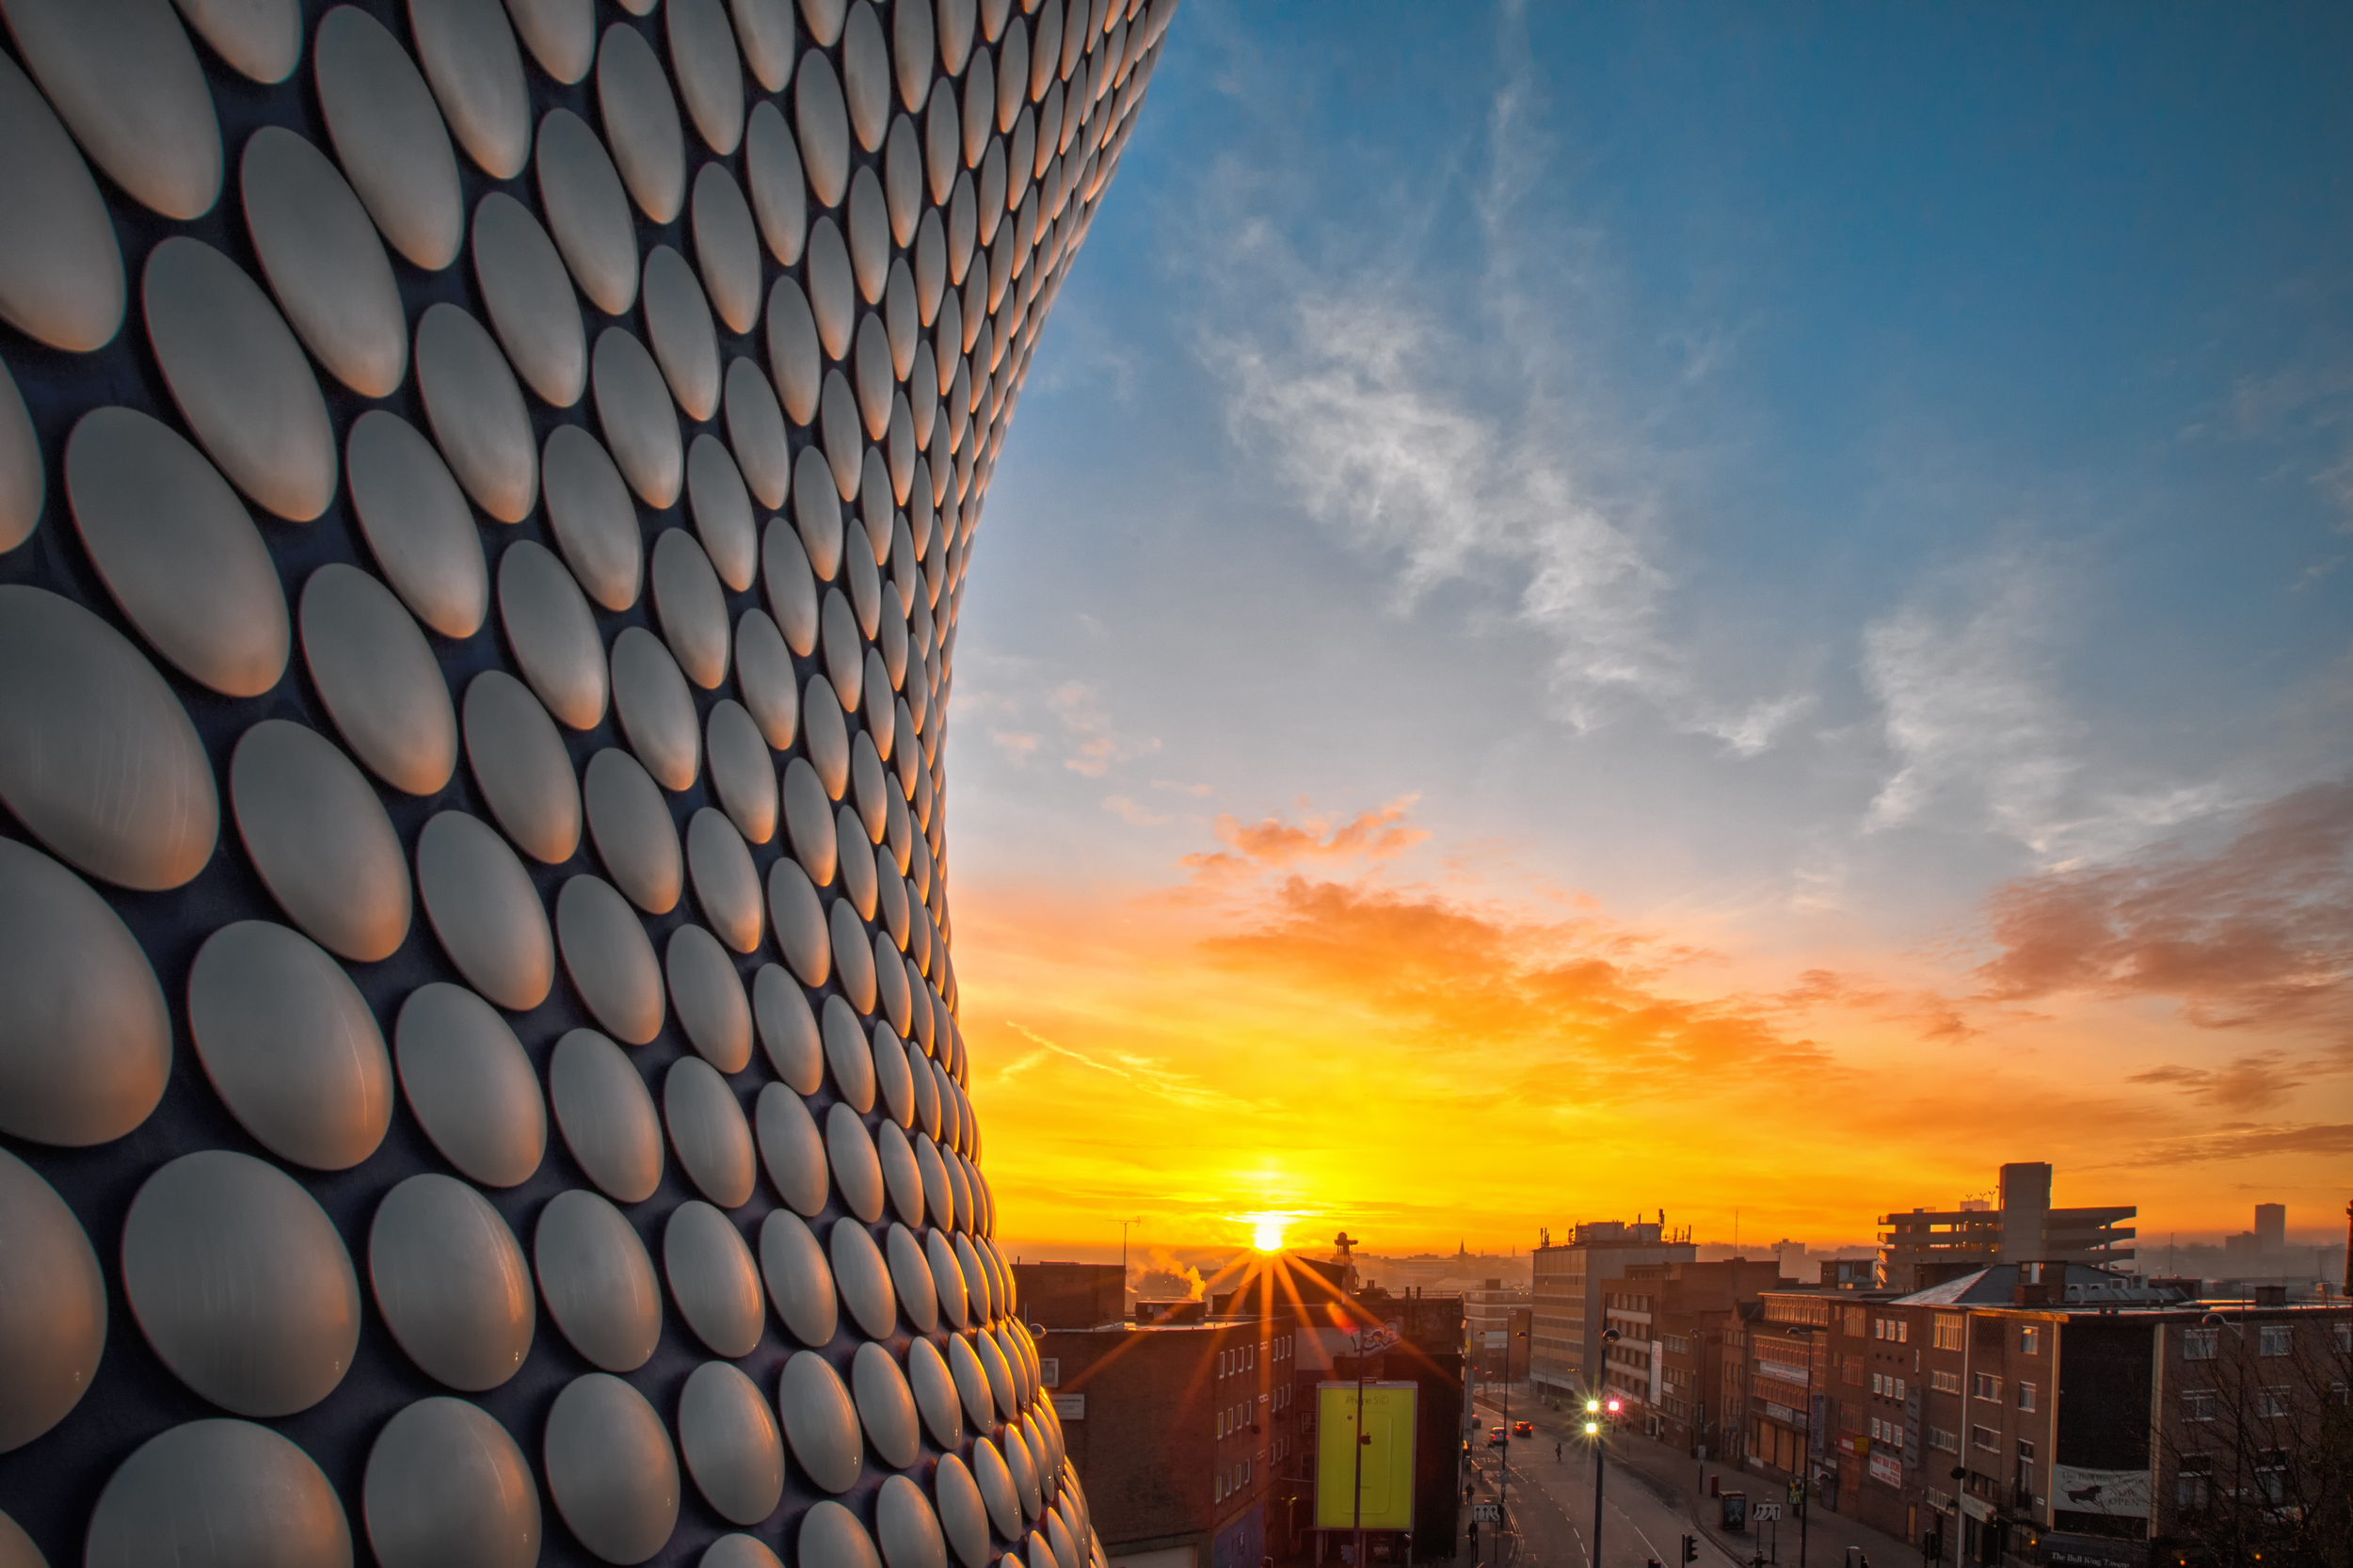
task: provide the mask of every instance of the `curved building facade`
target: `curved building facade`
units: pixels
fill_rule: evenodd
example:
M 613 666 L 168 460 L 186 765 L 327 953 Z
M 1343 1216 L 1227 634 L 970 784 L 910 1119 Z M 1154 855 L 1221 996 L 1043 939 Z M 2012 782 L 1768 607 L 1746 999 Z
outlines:
M 0 0 L 0 1565 L 709 1563 L 732 1568 L 1101 1568 L 1101 1555 L 1000 1252 L 956 1010 L 943 750 L 963 568 L 1038 332 L 1126 145 L 1174 0 Z

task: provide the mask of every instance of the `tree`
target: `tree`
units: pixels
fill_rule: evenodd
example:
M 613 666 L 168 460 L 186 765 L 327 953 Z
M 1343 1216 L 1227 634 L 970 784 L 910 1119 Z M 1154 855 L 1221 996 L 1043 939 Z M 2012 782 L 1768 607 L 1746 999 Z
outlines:
M 2353 1313 L 2328 1315 L 2299 1310 L 2251 1320 L 2252 1313 L 2212 1314 L 2182 1334 L 2180 1356 L 2169 1364 L 2157 1425 L 2164 1488 L 2156 1501 L 2161 1542 L 2171 1550 L 2157 1560 L 2226 1568 L 2353 1568 L 2353 1409 L 2346 1391 L 2353 1383 Z

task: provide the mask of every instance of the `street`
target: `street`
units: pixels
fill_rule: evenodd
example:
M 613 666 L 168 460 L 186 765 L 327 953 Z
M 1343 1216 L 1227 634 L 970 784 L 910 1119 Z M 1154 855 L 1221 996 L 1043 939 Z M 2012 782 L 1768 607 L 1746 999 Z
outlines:
M 1684 1535 L 1697 1537 L 1699 1568 L 1747 1568 L 1753 1555 L 1771 1546 L 1782 1568 L 1799 1568 L 1799 1542 L 1795 1518 L 1766 1526 L 1737 1535 L 1718 1532 L 1713 1509 L 1693 1509 L 1701 1465 L 1637 1435 L 1612 1437 L 1606 1467 L 1601 1568 L 1643 1568 L 1648 1560 L 1677 1568 Z M 1473 1440 L 1477 1499 L 1495 1498 L 1500 1454 L 1510 1453 L 1508 1504 L 1519 1544 L 1509 1568 L 1593 1568 L 1593 1476 L 1591 1446 L 1568 1416 L 1515 1396 L 1511 1418 L 1534 1421 L 1537 1436 L 1515 1438 L 1507 1450 L 1485 1448 L 1485 1425 L 1503 1420 L 1503 1406 L 1480 1395 L 1481 1432 Z M 1805 1568 L 1841 1568 L 1859 1550 L 1877 1568 L 1915 1568 L 1920 1558 L 1901 1543 L 1836 1514 L 1816 1512 Z M 1757 1500 L 1771 1500 L 1772 1481 L 1709 1465 Z M 1500 1568 L 1493 1525 L 1481 1528 L 1478 1564 Z

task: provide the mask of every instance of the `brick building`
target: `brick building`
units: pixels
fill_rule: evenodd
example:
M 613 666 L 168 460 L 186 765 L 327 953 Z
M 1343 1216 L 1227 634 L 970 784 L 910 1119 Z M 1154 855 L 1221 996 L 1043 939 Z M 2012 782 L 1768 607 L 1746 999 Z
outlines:
M 1023 1319 L 1034 1328 L 1084 1328 L 1116 1322 L 1127 1317 L 1125 1270 L 1119 1265 L 1057 1261 L 1016 1262 L 1012 1265 Z
M 2353 1309 L 2342 1301 L 2298 1305 L 2193 1301 L 2194 1282 L 2154 1280 L 2058 1262 L 1997 1265 L 1919 1292 L 1768 1291 L 1725 1336 L 1744 1339 L 1743 1457 L 1749 1468 L 1778 1480 L 1810 1474 L 1815 1504 L 1917 1544 L 1932 1536 L 1946 1561 L 1972 1565 L 2063 1564 L 2079 1568 L 2138 1568 L 2156 1545 L 2191 1541 L 2219 1507 L 2250 1507 L 2276 1525 L 2309 1505 L 2321 1424 L 2342 1406 L 2353 1376 Z
M 1294 1455 L 1294 1325 L 1289 1318 L 1273 1320 L 1246 1317 L 1177 1323 L 1045 1329 L 1040 1336 L 1040 1355 L 1072 1461 L 1093 1508 L 1096 1529 L 1112 1568 L 1256 1568 L 1266 1552 L 1267 1499 Z
M 1740 1374 L 1725 1380 L 1727 1336 L 1738 1333 L 1739 1307 L 1755 1304 L 1765 1290 L 1796 1285 L 1781 1275 L 1775 1258 L 1630 1265 L 1621 1282 L 1604 1292 L 1604 1326 L 1617 1328 L 1621 1336 L 1605 1361 L 1609 1388 L 1629 1400 L 1627 1420 L 1668 1445 L 1695 1453 L 1704 1443 L 1711 1454 L 1723 1455 L 1739 1426 L 1727 1420 L 1727 1394 L 1738 1391 Z

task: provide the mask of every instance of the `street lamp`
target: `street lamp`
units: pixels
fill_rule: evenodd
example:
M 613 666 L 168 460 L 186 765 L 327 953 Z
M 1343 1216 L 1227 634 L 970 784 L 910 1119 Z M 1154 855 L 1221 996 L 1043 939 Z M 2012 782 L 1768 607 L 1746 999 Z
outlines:
M 1604 1476 L 1607 1444 L 1604 1416 L 1615 1417 L 1623 1403 L 1616 1396 L 1592 1396 L 1585 1402 L 1584 1434 L 1593 1441 L 1595 1486 L 1594 1491 L 1594 1521 L 1593 1544 L 1593 1563 L 1600 1568 L 1604 1507 Z M 1604 1387 L 1607 1376 L 1607 1346 L 1620 1340 L 1620 1332 L 1614 1329 L 1606 1329 L 1601 1336 L 1604 1342 Z
M 1806 1397 L 1804 1415 L 1804 1441 L 1801 1456 L 1799 1495 L 1796 1500 L 1800 1512 L 1801 1536 L 1799 1568 L 1805 1568 L 1807 1541 L 1810 1519 L 1810 1499 L 1815 1478 L 1812 1449 L 1812 1407 L 1815 1396 L 1814 1337 L 1819 1330 L 1813 1324 L 1785 1324 L 1785 1332 L 1805 1343 L 1808 1349 Z
M 1498 1530 L 1508 1514 L 1508 1483 L 1511 1471 L 1510 1455 L 1513 1433 L 1510 1413 L 1511 1367 L 1512 1338 L 1527 1336 L 1523 1331 L 1511 1331 L 1507 1335 L 1504 1362 L 1504 1391 L 1502 1410 L 1504 1424 L 1504 1441 L 1498 1477 Z

